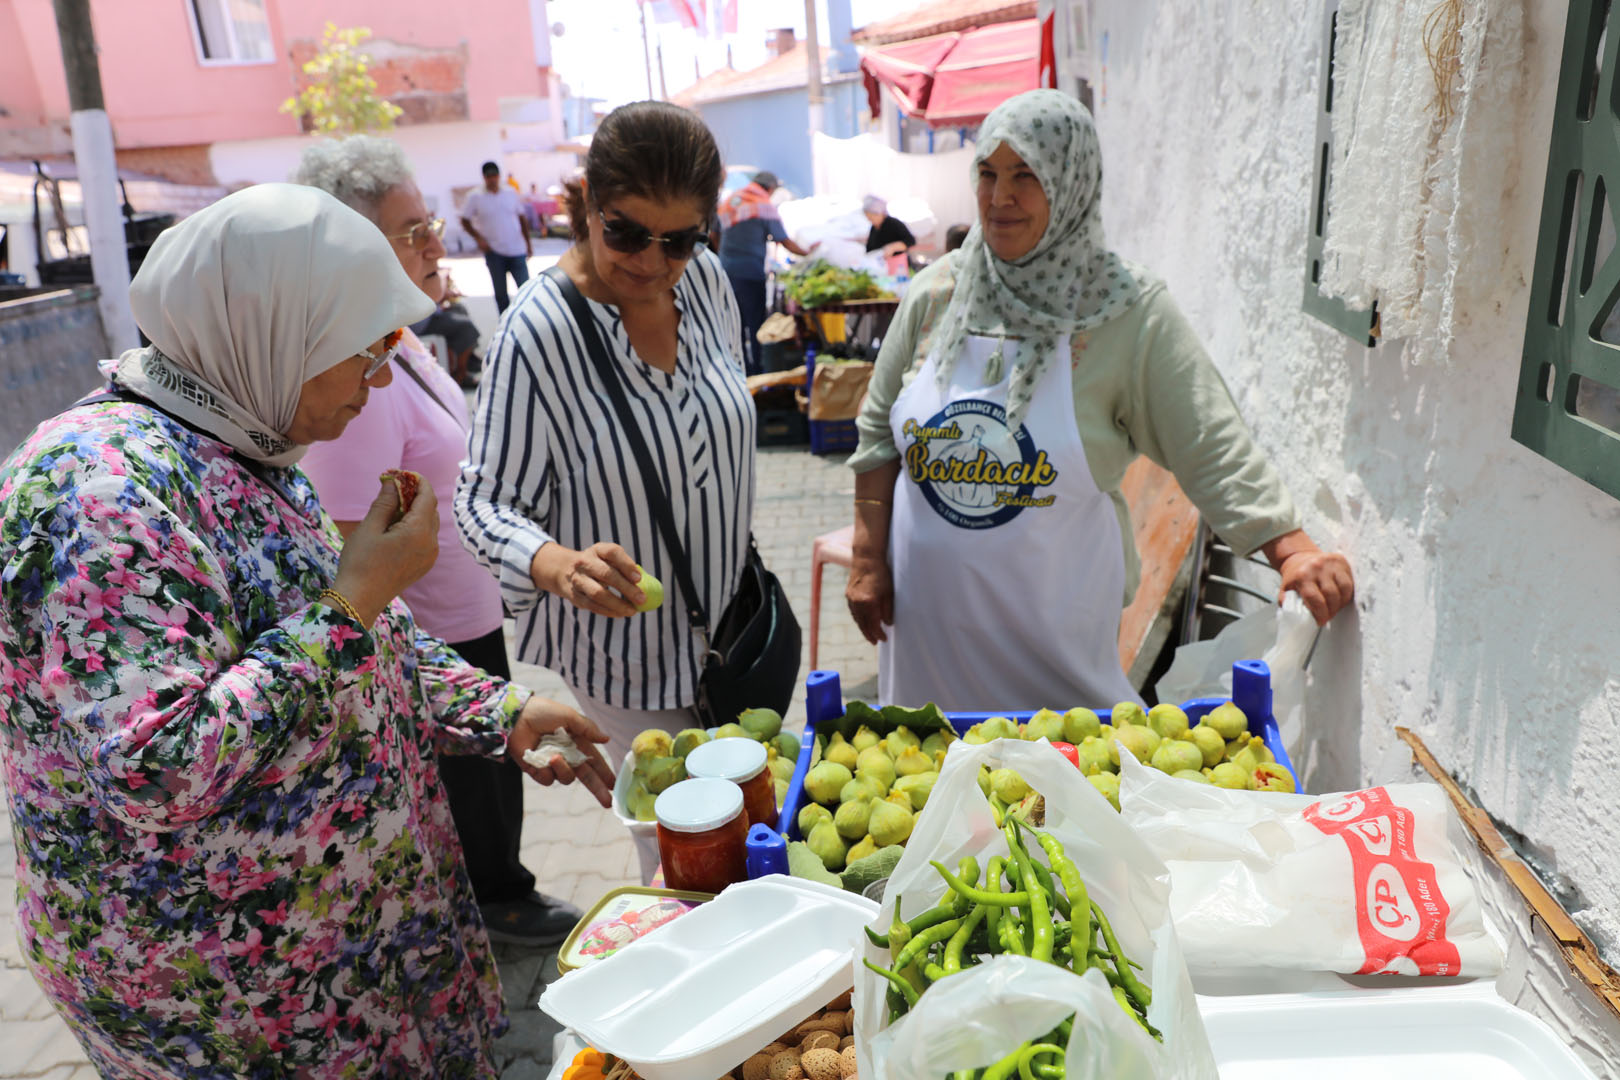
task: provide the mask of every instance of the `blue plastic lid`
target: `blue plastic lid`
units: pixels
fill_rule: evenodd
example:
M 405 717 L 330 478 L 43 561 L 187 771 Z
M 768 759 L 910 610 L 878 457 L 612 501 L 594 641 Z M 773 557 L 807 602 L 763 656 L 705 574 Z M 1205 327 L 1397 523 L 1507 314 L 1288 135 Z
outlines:
M 658 824 L 674 832 L 701 833 L 720 827 L 742 813 L 744 804 L 742 789 L 732 781 L 709 778 L 681 780 L 657 796 L 654 809 Z
M 734 737 L 711 740 L 692 749 L 684 760 L 688 777 L 720 779 L 742 784 L 758 775 L 767 765 L 768 754 L 764 745 L 749 738 Z
M 756 823 L 750 828 L 746 842 L 746 858 L 748 877 L 753 879 L 773 874 L 785 874 L 789 872 L 786 851 L 786 839 L 766 823 Z

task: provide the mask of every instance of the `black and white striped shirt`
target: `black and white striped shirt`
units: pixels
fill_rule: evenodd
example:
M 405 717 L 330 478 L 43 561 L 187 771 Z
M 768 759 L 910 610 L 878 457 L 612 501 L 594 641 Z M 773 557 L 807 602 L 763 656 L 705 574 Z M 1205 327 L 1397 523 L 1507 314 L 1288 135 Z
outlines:
M 630 447 L 565 301 L 552 281 L 542 274 L 524 288 L 500 323 L 479 391 L 465 461 L 453 505 L 463 544 L 500 580 L 505 606 L 517 618 L 517 656 L 559 672 L 577 689 L 623 709 L 683 708 L 694 703 L 702 644 L 684 614 L 685 605 Z M 713 625 L 734 596 L 746 554 L 754 499 L 756 413 L 744 379 L 739 312 L 728 280 L 714 254 L 704 251 L 691 260 L 674 290 L 680 316 L 676 372 L 667 374 L 636 358 L 616 308 L 589 301 L 599 334 L 612 354 L 686 544 L 694 582 Z M 619 620 L 599 616 L 537 589 L 530 576 L 531 559 L 548 540 L 579 551 L 599 541 L 616 542 L 666 586 L 666 602 L 654 612 Z

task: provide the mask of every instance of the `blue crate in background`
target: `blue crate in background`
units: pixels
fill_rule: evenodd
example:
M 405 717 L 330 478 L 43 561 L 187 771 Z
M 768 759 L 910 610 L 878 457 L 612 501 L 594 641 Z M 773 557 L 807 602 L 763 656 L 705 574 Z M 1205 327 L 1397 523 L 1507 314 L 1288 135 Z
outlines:
M 792 839 L 801 839 L 795 820 L 805 800 L 803 784 L 812 762 L 818 723 L 839 719 L 845 712 L 839 674 L 833 671 L 813 671 L 806 677 L 806 702 L 807 720 L 802 739 L 801 750 L 778 821 L 778 831 Z M 1298 778 L 1284 745 L 1274 716 L 1269 667 L 1263 660 L 1244 660 L 1233 665 L 1233 701 L 1248 717 L 1250 733 L 1262 737 L 1278 762 Z M 1023 724 L 1033 715 L 1032 711 L 1006 712 L 946 712 L 947 718 L 959 735 L 992 716 L 1004 716 Z M 1190 699 L 1180 705 L 1194 725 L 1228 699 L 1216 697 Z M 1111 722 L 1111 708 L 1094 709 L 1102 722 Z
M 810 451 L 815 454 L 822 454 L 855 450 L 858 443 L 858 437 L 855 420 L 826 421 L 809 420 L 809 431 Z

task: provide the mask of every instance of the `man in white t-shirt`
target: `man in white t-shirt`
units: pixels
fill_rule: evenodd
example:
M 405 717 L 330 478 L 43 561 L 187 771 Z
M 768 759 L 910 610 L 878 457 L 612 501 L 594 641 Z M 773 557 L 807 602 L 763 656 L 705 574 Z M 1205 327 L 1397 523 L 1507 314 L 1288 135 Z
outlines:
M 524 207 L 517 191 L 501 184 L 499 165 L 490 160 L 482 166 L 484 188 L 468 195 L 462 208 L 460 220 L 462 226 L 478 245 L 484 257 L 491 276 L 498 312 L 504 313 L 510 303 L 506 278 L 510 273 L 515 288 L 520 288 L 529 278 L 527 258 L 532 255 L 532 242 L 524 222 Z

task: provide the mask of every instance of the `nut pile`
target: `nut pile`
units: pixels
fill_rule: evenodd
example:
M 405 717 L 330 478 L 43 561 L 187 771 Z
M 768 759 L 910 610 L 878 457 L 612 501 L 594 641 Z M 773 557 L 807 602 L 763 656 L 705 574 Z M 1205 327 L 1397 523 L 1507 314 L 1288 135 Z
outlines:
M 827 1006 L 749 1058 L 730 1074 L 731 1080 L 854 1080 L 857 1076 L 850 993 L 846 992 Z

